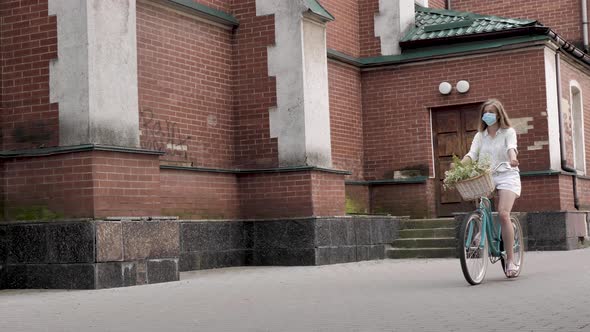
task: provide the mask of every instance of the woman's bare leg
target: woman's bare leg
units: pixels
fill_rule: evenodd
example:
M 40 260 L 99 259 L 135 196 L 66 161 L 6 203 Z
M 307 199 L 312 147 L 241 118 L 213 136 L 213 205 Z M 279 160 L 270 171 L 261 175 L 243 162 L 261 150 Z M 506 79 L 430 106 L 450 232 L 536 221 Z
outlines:
M 499 217 L 501 224 L 502 236 L 507 257 L 506 266 L 508 266 L 508 263 L 513 263 L 514 230 L 510 220 L 510 213 L 517 196 L 514 192 L 507 190 L 498 190 L 499 200 L 498 207 L 498 211 Z

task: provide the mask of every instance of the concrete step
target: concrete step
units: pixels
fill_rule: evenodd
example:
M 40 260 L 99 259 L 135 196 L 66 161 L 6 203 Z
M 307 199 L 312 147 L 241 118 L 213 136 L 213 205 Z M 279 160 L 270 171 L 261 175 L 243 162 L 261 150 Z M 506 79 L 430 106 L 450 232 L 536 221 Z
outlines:
M 391 248 L 386 250 L 386 257 L 391 259 L 414 258 L 452 258 L 456 257 L 456 248 Z
M 456 232 L 454 228 L 430 228 L 426 229 L 403 229 L 399 231 L 399 238 L 429 238 L 450 237 L 456 237 L 455 231 Z
M 400 230 L 407 229 L 414 229 L 437 228 L 455 228 L 455 222 L 454 218 L 437 218 L 435 219 L 416 219 L 404 220 L 400 221 Z
M 451 237 L 440 237 L 438 238 L 411 238 L 397 239 L 393 241 L 392 246 L 395 248 L 445 248 L 449 247 L 453 248 L 456 246 L 456 242 L 455 238 Z

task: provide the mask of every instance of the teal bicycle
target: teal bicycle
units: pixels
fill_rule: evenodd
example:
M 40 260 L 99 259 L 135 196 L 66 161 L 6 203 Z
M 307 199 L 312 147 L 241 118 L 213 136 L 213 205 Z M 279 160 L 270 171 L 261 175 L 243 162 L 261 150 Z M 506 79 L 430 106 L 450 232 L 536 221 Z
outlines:
M 466 281 L 472 285 L 476 285 L 482 283 L 486 275 L 488 260 L 493 264 L 500 261 L 504 272 L 506 261 L 506 253 L 501 236 L 501 225 L 499 221 L 494 221 L 493 214 L 493 205 L 491 200 L 487 197 L 494 189 L 493 182 L 490 189 L 489 183 L 477 199 L 478 201 L 478 208 L 467 215 L 463 221 L 459 236 L 461 248 L 460 257 L 462 271 Z M 524 259 L 524 246 L 522 229 L 519 221 L 516 217 L 510 216 L 511 224 L 514 230 L 513 262 L 517 268 L 516 277 L 521 273 Z M 491 175 L 488 173 L 489 179 L 486 181 L 491 182 Z M 461 190 L 459 190 L 461 196 L 465 199 Z

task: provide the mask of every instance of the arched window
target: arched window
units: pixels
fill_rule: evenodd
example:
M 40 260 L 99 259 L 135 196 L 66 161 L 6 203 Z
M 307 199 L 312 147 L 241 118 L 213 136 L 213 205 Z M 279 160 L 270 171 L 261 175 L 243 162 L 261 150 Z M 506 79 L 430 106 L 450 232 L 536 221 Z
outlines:
M 578 173 L 586 174 L 585 152 L 584 135 L 583 103 L 582 102 L 582 91 L 578 82 L 572 81 L 570 84 L 570 94 L 572 117 L 572 136 L 574 151 L 574 166 Z

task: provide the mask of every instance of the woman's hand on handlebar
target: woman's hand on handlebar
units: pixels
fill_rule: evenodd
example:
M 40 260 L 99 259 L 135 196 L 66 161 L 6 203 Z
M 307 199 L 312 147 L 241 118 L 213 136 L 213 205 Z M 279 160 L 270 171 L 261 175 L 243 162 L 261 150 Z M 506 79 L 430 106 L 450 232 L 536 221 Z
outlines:
M 519 166 L 519 161 L 515 158 L 513 159 L 511 159 L 509 164 L 510 164 L 511 167 L 515 167 Z

